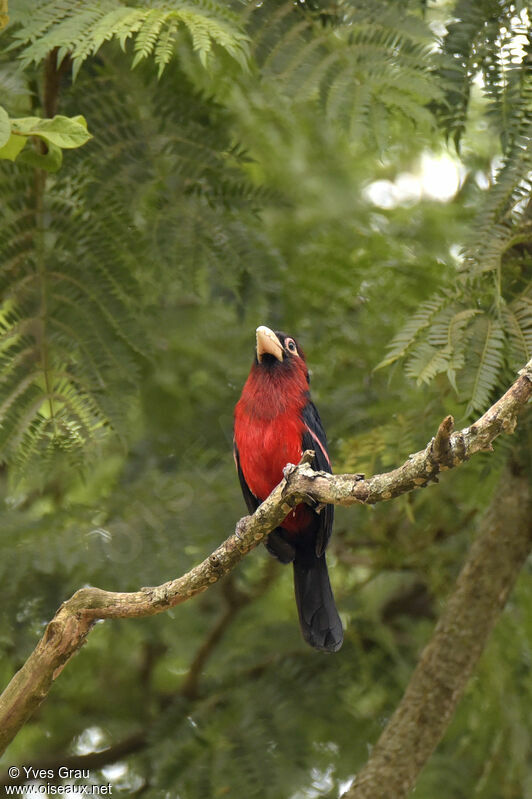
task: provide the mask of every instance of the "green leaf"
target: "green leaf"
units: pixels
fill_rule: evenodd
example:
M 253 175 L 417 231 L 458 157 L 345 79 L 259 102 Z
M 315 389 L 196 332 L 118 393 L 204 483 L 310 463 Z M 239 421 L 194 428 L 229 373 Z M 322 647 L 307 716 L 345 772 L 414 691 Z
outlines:
M 61 168 L 63 156 L 61 148 L 49 142 L 48 145 L 48 151 L 46 154 L 37 152 L 34 148 L 26 148 L 20 155 L 17 161 L 25 163 L 36 168 L 41 168 L 51 173 L 57 172 Z
M 6 144 L 0 148 L 0 159 L 5 159 L 15 161 L 17 157 L 27 142 L 27 137 L 11 134 Z
M 422 341 L 415 349 L 405 367 L 405 372 L 410 378 L 415 379 L 418 386 L 424 383 L 428 384 L 433 380 L 436 375 L 446 370 L 448 365 L 450 354 L 448 347 L 440 349 L 435 348 L 426 341 Z
M 11 126 L 8 114 L 7 113 L 4 108 L 0 106 L 0 149 L 8 142 L 11 134 Z
M 505 340 L 505 333 L 499 321 L 487 316 L 479 318 L 476 333 L 472 340 L 470 349 L 473 360 L 468 370 L 470 399 L 466 411 L 467 416 L 474 411 L 481 411 L 489 405 L 490 397 L 499 377 L 503 364 L 503 352 Z
M 375 367 L 375 371 L 390 365 L 404 356 L 414 344 L 416 339 L 422 330 L 429 327 L 434 317 L 441 309 L 445 301 L 445 297 L 437 296 L 423 303 L 390 343 L 388 355 Z
M 82 146 L 93 137 L 88 131 L 86 121 L 82 115 L 70 118 L 61 115 L 57 115 L 51 119 L 43 119 L 36 117 L 29 117 L 12 120 L 12 128 L 14 132 L 27 136 L 37 136 L 48 142 L 64 149 L 70 149 Z
M 114 0 L 107 0 L 97 3 L 86 0 L 78 0 L 74 6 L 70 3 L 57 4 L 56 0 L 41 0 L 38 14 L 25 13 L 21 15 L 22 27 L 16 32 L 13 47 L 24 47 L 19 56 L 23 66 L 41 62 L 52 49 L 57 48 L 59 61 L 69 52 L 73 65 L 73 79 L 77 76 L 81 66 L 89 56 L 94 56 L 104 42 L 115 38 L 125 52 L 127 40 L 135 39 L 133 67 L 155 51 L 158 68 L 161 72 L 175 48 L 174 30 L 183 21 L 193 40 L 194 48 L 204 65 L 214 43 L 223 49 L 244 68 L 248 68 L 249 49 L 248 37 L 244 32 L 241 18 L 223 3 L 213 0 L 207 2 L 166 4 L 164 8 L 151 8 L 128 6 Z

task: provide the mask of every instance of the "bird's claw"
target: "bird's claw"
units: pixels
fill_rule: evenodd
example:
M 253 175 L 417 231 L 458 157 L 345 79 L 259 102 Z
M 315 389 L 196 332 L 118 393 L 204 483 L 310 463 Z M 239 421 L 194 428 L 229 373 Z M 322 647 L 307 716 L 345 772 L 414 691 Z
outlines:
M 300 495 L 300 499 L 308 505 L 315 509 L 315 508 L 317 504 L 316 499 L 309 494 L 305 493 Z
M 287 480 L 297 467 L 295 465 L 291 463 L 287 463 L 283 469 L 283 477 Z
M 241 542 L 244 538 L 244 535 L 247 529 L 248 520 L 250 519 L 250 516 L 243 516 L 237 523 L 235 527 L 235 535 Z

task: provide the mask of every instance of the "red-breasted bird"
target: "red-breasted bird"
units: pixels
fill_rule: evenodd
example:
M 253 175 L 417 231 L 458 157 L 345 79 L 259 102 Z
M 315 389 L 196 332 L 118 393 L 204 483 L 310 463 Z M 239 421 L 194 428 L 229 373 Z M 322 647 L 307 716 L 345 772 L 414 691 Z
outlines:
M 331 473 L 326 436 L 318 411 L 310 399 L 308 371 L 303 351 L 295 339 L 282 332 L 274 332 L 263 325 L 256 330 L 256 356 L 236 407 L 234 425 L 234 455 L 242 490 L 249 512 L 253 513 L 283 478 L 283 470 L 287 463 L 298 463 L 304 450 L 314 449 L 314 468 Z M 324 553 L 332 531 L 334 506 L 328 504 L 319 512 L 303 502 L 289 513 L 281 525 L 268 536 L 266 548 L 283 563 L 293 562 L 295 594 L 301 628 L 305 640 L 316 649 L 334 653 L 341 647 L 343 639 L 342 625 L 335 606 Z

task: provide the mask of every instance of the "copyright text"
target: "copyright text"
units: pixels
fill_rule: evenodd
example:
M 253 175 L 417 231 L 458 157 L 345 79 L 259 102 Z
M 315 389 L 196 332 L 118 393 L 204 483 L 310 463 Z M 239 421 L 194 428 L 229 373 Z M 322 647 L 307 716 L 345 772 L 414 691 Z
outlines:
M 56 769 L 37 769 L 33 767 L 20 766 L 10 766 L 7 772 L 14 784 L 3 785 L 6 796 L 54 796 L 58 795 L 71 796 L 112 796 L 112 787 L 110 783 L 102 784 L 93 782 L 90 777 L 90 771 L 86 769 L 72 769 L 62 765 Z M 64 780 L 70 781 L 60 784 Z M 69 782 L 75 780 L 76 784 Z

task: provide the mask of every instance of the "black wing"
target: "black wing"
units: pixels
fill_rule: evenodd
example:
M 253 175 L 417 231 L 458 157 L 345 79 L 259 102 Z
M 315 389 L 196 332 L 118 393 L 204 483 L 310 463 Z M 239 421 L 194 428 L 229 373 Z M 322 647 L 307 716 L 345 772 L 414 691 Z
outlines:
M 329 457 L 326 434 L 317 409 L 310 399 L 302 411 L 302 417 L 306 428 L 303 435 L 302 446 L 303 450 L 314 449 L 315 455 L 313 466 L 318 470 L 333 473 Z M 316 555 L 319 557 L 324 553 L 331 535 L 334 517 L 334 505 L 326 505 L 319 514 L 319 523 L 316 541 Z
M 238 449 L 237 450 L 236 442 L 233 442 L 233 453 L 242 491 L 249 513 L 253 514 L 257 508 L 261 503 L 259 499 L 252 493 L 247 484 L 244 477 L 240 464 Z

